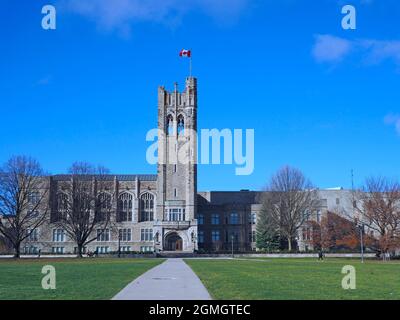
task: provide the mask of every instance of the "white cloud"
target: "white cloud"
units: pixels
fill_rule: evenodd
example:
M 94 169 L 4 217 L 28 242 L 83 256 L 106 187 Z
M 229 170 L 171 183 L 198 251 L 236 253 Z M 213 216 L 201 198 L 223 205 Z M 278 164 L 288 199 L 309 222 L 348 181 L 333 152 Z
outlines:
M 144 21 L 173 24 L 180 20 L 187 13 L 194 10 L 199 10 L 220 22 L 230 21 L 236 19 L 247 6 L 251 0 L 192 0 L 190 1 L 178 0 L 83 0 L 60 0 L 62 7 L 68 11 L 77 14 L 95 21 L 99 27 L 105 30 L 112 31 L 116 30 L 125 34 L 129 34 L 133 23 Z
M 387 114 L 384 119 L 384 123 L 388 125 L 394 125 L 396 130 L 397 134 L 400 135 L 400 115 L 396 114 Z
M 358 58 L 363 57 L 365 63 L 370 64 L 378 64 L 387 60 L 392 60 L 395 64 L 400 66 L 400 41 L 396 40 L 390 40 L 384 41 L 373 39 L 367 39 L 349 40 L 331 35 L 328 34 L 324 35 L 317 35 L 312 51 L 313 56 L 318 63 L 338 63 L 351 54 L 356 53 L 360 54 Z
M 337 37 L 330 35 L 316 35 L 316 41 L 314 45 L 312 53 L 317 62 L 331 62 L 329 63 L 340 62 L 347 55 L 351 52 L 353 46 L 352 42 L 342 38 Z
M 388 59 L 394 60 L 395 63 L 400 65 L 400 41 L 389 41 L 367 40 L 363 40 L 359 42 L 367 51 L 367 60 L 368 62 L 376 64 Z

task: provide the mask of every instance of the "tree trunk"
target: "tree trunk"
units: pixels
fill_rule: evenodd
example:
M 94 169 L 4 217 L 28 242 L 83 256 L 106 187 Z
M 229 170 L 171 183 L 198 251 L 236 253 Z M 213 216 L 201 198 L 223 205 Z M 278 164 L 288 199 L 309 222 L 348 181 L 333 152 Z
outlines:
M 17 243 L 14 247 L 15 252 L 14 257 L 15 258 L 19 259 L 20 257 L 20 243 Z
M 292 245 L 291 240 L 292 242 L 291 236 L 288 236 L 288 251 L 291 252 L 292 250 Z
M 82 244 L 78 244 L 78 258 L 82 258 L 83 257 L 82 253 L 83 249 L 83 245 Z

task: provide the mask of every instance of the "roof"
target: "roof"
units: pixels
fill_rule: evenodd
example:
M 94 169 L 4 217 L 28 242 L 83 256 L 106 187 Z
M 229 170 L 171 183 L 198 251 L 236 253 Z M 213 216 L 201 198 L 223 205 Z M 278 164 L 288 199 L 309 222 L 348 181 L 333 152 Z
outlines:
M 81 178 L 87 180 L 91 180 L 94 178 L 100 179 L 107 181 L 111 181 L 115 179 L 115 178 L 119 181 L 134 181 L 137 179 L 141 181 L 156 181 L 157 179 L 157 175 L 153 174 L 132 174 L 118 175 L 108 174 L 106 175 L 82 175 Z M 66 181 L 71 179 L 73 175 L 63 174 L 61 175 L 55 175 L 51 177 L 56 181 Z

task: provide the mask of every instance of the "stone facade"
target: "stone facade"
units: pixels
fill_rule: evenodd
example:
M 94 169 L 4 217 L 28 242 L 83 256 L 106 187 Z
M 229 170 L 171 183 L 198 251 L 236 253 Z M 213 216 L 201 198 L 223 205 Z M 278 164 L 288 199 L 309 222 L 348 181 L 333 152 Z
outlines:
M 197 129 L 197 78 L 188 77 L 183 92 L 179 92 L 177 84 L 173 91 L 169 92 L 163 87 L 158 88 L 158 99 L 159 159 L 157 175 L 107 175 L 106 180 L 110 193 L 116 194 L 116 199 L 112 205 L 110 226 L 108 231 L 87 246 L 86 250 L 102 253 L 120 251 L 175 251 L 192 252 L 198 249 L 210 251 L 227 251 L 233 249 L 237 251 L 246 251 L 255 250 L 255 236 L 257 217 L 261 210 L 259 199 L 261 192 L 242 191 L 238 192 L 197 192 L 197 166 L 195 162 L 197 147 L 196 135 Z M 48 224 L 41 226 L 34 235 L 23 244 L 22 251 L 26 253 L 46 252 L 59 253 L 76 253 L 77 246 L 64 232 L 55 227 L 54 220 L 58 213 L 59 207 L 54 205 L 50 210 L 51 217 Z M 313 219 L 319 219 L 324 212 L 335 209 L 339 206 L 349 207 L 349 192 L 344 190 L 320 190 L 321 208 L 314 213 Z M 57 198 L 63 195 L 65 184 L 71 183 L 71 175 L 56 175 L 45 178 L 49 189 L 49 203 L 57 203 Z M 311 248 L 308 239 L 301 238 L 304 232 L 300 232 L 298 241 L 301 250 Z M 187 157 L 185 162 L 175 161 L 181 149 Z
M 176 83 L 173 92 L 167 92 L 163 86 L 158 89 L 158 117 L 159 143 L 158 148 L 157 213 L 154 225 L 154 231 L 162 241 L 156 244 L 156 249 L 171 251 L 179 250 L 193 252 L 197 247 L 196 239 L 197 235 L 196 205 L 197 201 L 197 174 L 196 155 L 197 145 L 196 141 L 197 123 L 197 79 L 191 77 L 186 79 L 185 89 L 181 94 Z

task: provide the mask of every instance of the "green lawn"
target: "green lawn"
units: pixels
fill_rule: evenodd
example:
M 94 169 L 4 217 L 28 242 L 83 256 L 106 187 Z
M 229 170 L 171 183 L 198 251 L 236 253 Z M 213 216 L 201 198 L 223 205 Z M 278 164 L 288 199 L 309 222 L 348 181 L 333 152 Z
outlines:
M 130 282 L 146 271 L 164 261 L 165 260 L 159 259 L 50 259 L 30 260 L 22 259 L 18 261 L 0 259 L 0 300 L 9 299 L 28 299 L 32 300 L 43 299 L 82 299 L 86 300 L 99 299 L 110 299 Z M 46 290 L 42 289 L 41 282 L 44 275 L 40 274 L 44 265 L 51 265 L 55 267 L 56 271 L 56 290 Z
M 272 299 L 276 300 L 291 299 L 395 299 L 400 299 L 400 263 L 394 262 L 367 261 L 362 265 L 359 260 L 337 259 L 330 259 L 320 262 L 313 259 L 281 259 L 249 260 L 192 260 L 188 259 L 184 261 L 195 271 L 207 288 L 214 299 Z M 356 290 L 343 290 L 341 284 L 342 280 L 345 275 L 341 273 L 342 267 L 349 264 L 356 268 Z

